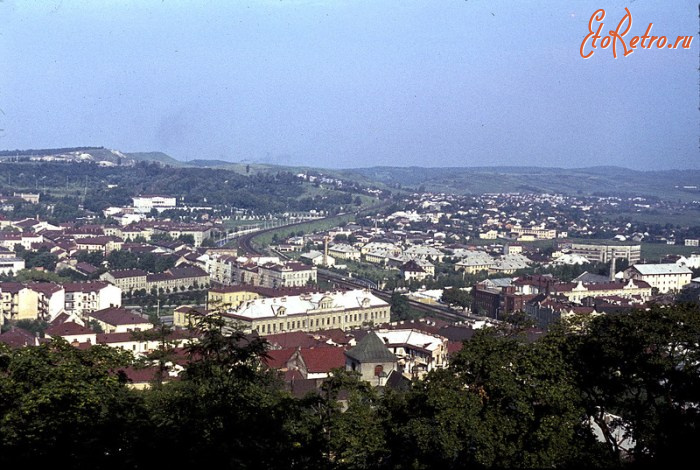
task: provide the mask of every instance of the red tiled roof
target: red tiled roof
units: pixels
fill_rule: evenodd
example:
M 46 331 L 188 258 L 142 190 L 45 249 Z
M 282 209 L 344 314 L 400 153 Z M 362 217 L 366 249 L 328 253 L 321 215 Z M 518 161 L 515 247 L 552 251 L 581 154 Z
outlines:
M 15 329 L 6 332 L 0 335 L 0 342 L 5 344 L 12 348 L 19 348 L 27 346 L 32 346 L 36 344 L 36 337 L 31 333 L 27 331 L 20 328 L 13 328 Z
M 40 283 L 30 283 L 26 285 L 26 286 L 35 291 L 41 293 L 46 296 L 50 296 L 52 294 L 63 290 L 62 286 L 53 283 L 45 282 Z
M 279 333 L 265 336 L 265 339 L 272 345 L 276 345 L 282 348 L 294 348 L 299 347 L 306 348 L 320 345 L 325 342 L 314 339 L 309 333 L 298 331 L 293 332 Z
M 133 332 L 121 332 L 119 333 L 98 333 L 96 336 L 96 342 L 99 344 L 107 344 L 120 343 L 132 341 L 136 341 L 133 335 Z
M 51 326 L 45 331 L 45 334 L 51 336 L 60 336 L 81 335 L 94 334 L 94 332 L 90 329 L 73 322 L 67 322 Z
M 139 269 L 123 269 L 121 270 L 113 270 L 108 272 L 113 278 L 118 279 L 122 279 L 134 277 L 142 277 L 147 275 L 146 271 Z
M 78 262 L 76 265 L 76 270 L 88 274 L 92 274 L 98 271 L 100 269 L 89 263 L 85 262 Z
M 345 367 L 345 358 L 344 349 L 336 347 L 325 347 L 323 348 L 317 348 L 301 349 L 300 353 L 307 367 L 307 371 L 311 373 L 326 373 L 336 368 Z
M 287 361 L 289 360 L 296 350 L 296 348 L 285 348 L 283 349 L 275 350 L 271 350 L 267 351 L 267 358 L 264 358 L 264 361 L 267 366 L 274 369 L 282 369 L 287 367 Z
M 17 282 L 3 282 L 1 283 L 0 284 L 0 291 L 14 294 L 26 287 L 21 283 Z
M 91 292 L 100 290 L 110 285 L 109 283 L 100 281 L 90 281 L 92 282 L 72 283 L 68 283 L 64 284 L 64 288 L 66 292 Z
M 124 308 L 112 307 L 100 310 L 87 314 L 92 318 L 114 326 L 120 325 L 143 324 L 151 324 L 148 320 Z

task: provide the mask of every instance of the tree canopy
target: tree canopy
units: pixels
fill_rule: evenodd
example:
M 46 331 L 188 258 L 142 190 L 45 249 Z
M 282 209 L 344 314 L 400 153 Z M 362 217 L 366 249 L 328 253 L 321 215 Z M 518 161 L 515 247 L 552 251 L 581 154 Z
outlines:
M 98 345 L 83 350 L 57 339 L 35 347 L 11 350 L 0 344 L 0 465 L 23 460 L 43 464 L 58 460 L 76 468 L 216 465 L 225 468 L 324 468 L 347 469 L 386 468 L 403 469 L 485 467 L 552 467 L 575 466 L 608 467 L 629 464 L 657 465 L 693 456 L 694 443 L 700 442 L 698 404 L 700 393 L 700 310 L 690 306 L 675 306 L 578 320 L 560 325 L 535 341 L 516 325 L 481 330 L 453 357 L 448 368 L 435 370 L 406 390 L 385 389 L 381 395 L 351 372 L 335 371 L 317 393 L 294 399 L 277 373 L 265 365 L 267 346 L 263 338 L 228 331 L 217 317 L 207 317 L 197 326 L 201 338 L 184 352 L 189 359 L 178 379 L 141 391 L 129 387 L 123 369 L 135 366 L 129 353 Z M 165 374 L 177 353 L 165 341 L 148 359 Z M 599 424 L 603 439 L 595 438 L 590 422 Z

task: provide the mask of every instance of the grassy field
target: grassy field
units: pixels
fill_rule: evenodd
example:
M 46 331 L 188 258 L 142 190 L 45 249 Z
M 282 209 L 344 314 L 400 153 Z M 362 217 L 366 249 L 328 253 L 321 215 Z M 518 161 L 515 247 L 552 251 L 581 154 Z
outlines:
M 700 247 L 691 247 L 680 245 L 671 245 L 652 243 L 641 243 L 641 257 L 648 262 L 653 262 L 661 260 L 665 255 L 680 255 L 687 256 L 695 252 L 700 252 Z
M 641 258 L 648 262 L 657 262 L 669 255 L 678 255 L 687 256 L 693 253 L 700 253 L 700 247 L 691 247 L 680 245 L 669 245 L 661 243 L 645 243 L 641 243 Z M 630 243 L 611 240 L 600 240 L 586 239 L 566 238 L 573 243 L 605 243 L 611 245 L 622 245 Z M 545 248 L 552 247 L 557 240 L 537 240 L 530 242 L 519 242 L 519 244 L 541 248 Z M 503 244 L 504 240 L 470 240 L 469 244 L 484 245 L 495 243 Z
M 684 226 L 696 226 L 700 225 L 700 211 L 696 210 L 690 210 L 683 212 L 627 212 L 615 213 L 611 219 L 616 219 L 621 216 L 636 222 L 652 224 L 657 224 L 664 225 L 668 224 Z
M 310 221 L 302 224 L 292 226 L 282 227 L 255 237 L 255 245 L 260 246 L 267 246 L 271 244 L 273 236 L 277 235 L 279 239 L 286 238 L 297 232 L 310 233 L 328 230 L 341 224 L 350 222 L 355 220 L 355 215 L 351 213 L 314 221 Z

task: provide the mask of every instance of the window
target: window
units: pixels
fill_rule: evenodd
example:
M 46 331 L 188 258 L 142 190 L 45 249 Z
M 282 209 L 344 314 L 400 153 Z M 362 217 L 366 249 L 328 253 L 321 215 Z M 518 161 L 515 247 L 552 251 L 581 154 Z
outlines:
M 374 375 L 378 377 L 383 374 L 383 366 L 381 365 L 376 365 L 374 371 Z

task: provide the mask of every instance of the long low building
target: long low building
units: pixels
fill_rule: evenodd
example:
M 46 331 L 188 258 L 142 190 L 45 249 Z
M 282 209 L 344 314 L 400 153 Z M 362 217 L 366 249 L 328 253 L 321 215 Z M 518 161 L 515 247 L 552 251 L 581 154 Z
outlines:
M 237 309 L 228 311 L 224 316 L 230 321 L 248 331 L 256 331 L 262 335 L 291 331 L 310 331 L 333 328 L 347 329 L 358 328 L 364 325 L 384 323 L 390 321 L 390 305 L 367 290 L 357 290 L 316 293 L 282 297 L 254 299 L 244 303 Z
M 592 262 L 598 262 L 607 263 L 614 259 L 625 259 L 631 264 L 638 263 L 641 258 L 641 244 L 619 244 L 597 243 L 583 243 L 563 242 L 559 244 L 559 249 L 568 249 L 573 254 L 582 256 Z

